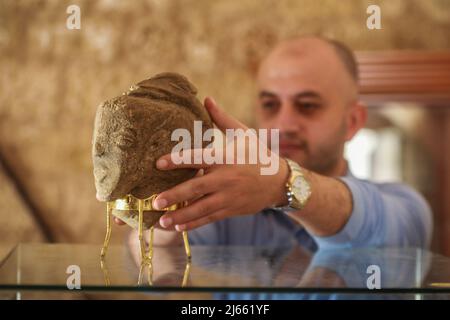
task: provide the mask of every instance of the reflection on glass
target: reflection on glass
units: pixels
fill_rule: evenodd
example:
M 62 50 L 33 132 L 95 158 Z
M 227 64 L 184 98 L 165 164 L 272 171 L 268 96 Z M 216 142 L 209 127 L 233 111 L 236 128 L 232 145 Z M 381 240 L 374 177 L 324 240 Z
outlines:
M 300 294 L 323 293 L 331 294 L 342 293 L 374 294 L 367 286 L 369 276 L 368 267 L 372 265 L 379 267 L 381 273 L 380 286 L 384 293 L 389 293 L 391 289 L 420 294 L 427 290 L 439 293 L 450 293 L 450 262 L 449 258 L 414 248 L 365 248 L 322 250 L 312 253 L 300 247 L 199 246 L 192 247 L 195 261 L 186 260 L 184 247 L 155 247 L 153 263 L 141 265 L 139 247 L 137 241 L 135 257 L 129 247 L 111 245 L 108 260 L 102 260 L 99 267 L 98 245 L 70 245 L 28 244 L 18 246 L 0 266 L 0 290 L 20 291 L 29 288 L 44 290 L 67 290 L 67 266 L 78 265 L 81 271 L 81 291 L 137 291 L 160 292 L 181 291 L 188 287 L 187 292 L 251 292 L 261 294 L 290 294 L 296 297 Z
M 147 261 L 141 262 L 139 273 L 138 282 L 138 286 L 142 285 L 142 280 L 144 272 L 147 266 L 147 277 L 148 285 L 151 286 L 153 285 L 153 265 L 150 259 L 149 261 Z

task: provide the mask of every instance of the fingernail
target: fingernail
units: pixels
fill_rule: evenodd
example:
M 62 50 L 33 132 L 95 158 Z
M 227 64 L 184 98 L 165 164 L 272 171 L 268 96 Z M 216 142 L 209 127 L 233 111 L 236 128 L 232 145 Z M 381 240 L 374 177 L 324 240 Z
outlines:
M 167 207 L 167 200 L 162 198 L 159 198 L 155 199 L 155 200 L 153 204 L 154 208 L 158 210 L 161 210 Z
M 167 167 L 168 165 L 168 161 L 164 159 L 159 159 L 161 160 L 157 160 L 156 164 L 157 168 L 158 168 L 162 169 Z
M 186 225 L 182 224 L 184 225 L 176 225 L 175 228 L 177 231 L 184 231 L 186 229 Z
M 161 217 L 159 222 L 161 226 L 165 228 L 169 227 L 172 223 L 172 218 L 168 217 Z

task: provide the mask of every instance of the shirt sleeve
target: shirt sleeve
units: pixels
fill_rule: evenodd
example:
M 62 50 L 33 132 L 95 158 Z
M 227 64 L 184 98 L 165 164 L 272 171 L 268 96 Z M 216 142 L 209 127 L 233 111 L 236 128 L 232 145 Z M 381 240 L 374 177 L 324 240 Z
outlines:
M 420 194 L 406 185 L 393 183 L 385 184 L 377 184 L 351 177 L 341 177 L 340 180 L 346 184 L 352 194 L 353 206 L 351 216 L 345 225 L 337 234 L 327 237 L 321 237 L 313 236 L 320 249 L 337 248 L 347 248 L 369 246 L 376 246 L 415 247 L 426 248 L 430 245 L 432 230 L 432 216 L 430 207 Z

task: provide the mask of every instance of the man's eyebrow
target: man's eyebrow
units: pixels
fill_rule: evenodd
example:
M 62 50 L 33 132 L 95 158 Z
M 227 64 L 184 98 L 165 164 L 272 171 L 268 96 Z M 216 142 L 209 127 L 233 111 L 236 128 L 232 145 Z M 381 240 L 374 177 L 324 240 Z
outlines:
M 274 93 L 264 90 L 262 90 L 259 94 L 259 98 L 277 98 L 277 95 Z
M 318 92 L 310 90 L 306 90 L 308 91 L 303 91 L 295 94 L 294 96 L 293 94 L 293 99 L 309 98 L 313 98 L 322 99 L 322 97 Z M 259 98 L 278 98 L 278 95 L 272 92 L 266 90 L 262 90 L 259 94 Z
M 298 93 L 293 96 L 294 99 L 309 98 L 313 98 L 322 99 L 322 97 L 318 92 L 314 91 L 303 91 Z

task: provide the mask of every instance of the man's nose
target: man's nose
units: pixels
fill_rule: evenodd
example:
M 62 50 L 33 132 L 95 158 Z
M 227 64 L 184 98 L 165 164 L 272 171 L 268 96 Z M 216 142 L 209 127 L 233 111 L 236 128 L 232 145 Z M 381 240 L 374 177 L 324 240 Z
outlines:
M 294 131 L 298 131 L 301 124 L 301 120 L 298 114 L 291 105 L 287 104 L 283 104 L 280 109 L 275 119 L 274 123 L 274 127 L 278 128 L 281 131 L 291 132 Z

